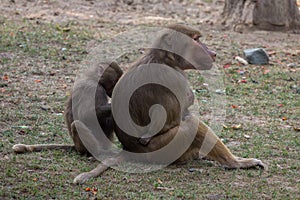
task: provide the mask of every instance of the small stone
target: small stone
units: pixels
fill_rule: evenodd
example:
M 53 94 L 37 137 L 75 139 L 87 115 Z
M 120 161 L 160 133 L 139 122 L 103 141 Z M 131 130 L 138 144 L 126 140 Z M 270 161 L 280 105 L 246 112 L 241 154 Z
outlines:
M 210 194 L 212 195 L 208 195 L 206 199 L 211 200 L 215 200 L 224 199 L 224 196 L 220 194 Z
M 218 89 L 214 91 L 217 93 L 218 94 L 225 94 L 225 90 Z
M 252 138 L 250 136 L 245 134 L 244 137 L 244 138 L 248 139 Z
M 268 64 L 269 62 L 269 58 L 265 50 L 261 48 L 255 48 L 253 49 L 248 49 L 244 50 L 244 53 L 248 62 L 248 63 L 253 64 L 261 65 Z
M 51 109 L 49 108 L 51 107 L 44 105 L 40 106 L 41 109 L 46 111 Z
M 188 171 L 191 172 L 197 172 L 202 173 L 203 171 L 203 169 L 195 168 L 189 168 Z
M 286 66 L 292 68 L 296 68 L 298 66 L 294 63 L 290 63 Z

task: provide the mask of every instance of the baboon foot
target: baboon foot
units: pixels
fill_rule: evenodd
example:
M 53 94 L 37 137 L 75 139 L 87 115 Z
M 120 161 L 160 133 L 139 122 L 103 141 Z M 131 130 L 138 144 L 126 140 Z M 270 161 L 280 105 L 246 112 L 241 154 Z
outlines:
M 28 151 L 27 145 L 21 144 L 16 144 L 12 147 L 14 151 L 14 152 L 19 153 L 23 153 Z
M 236 161 L 233 164 L 225 165 L 226 170 L 227 169 L 244 169 L 257 168 L 257 167 L 261 169 L 267 169 L 267 165 L 264 164 L 261 160 L 252 158 L 244 158 L 236 157 Z
M 89 180 L 90 179 L 94 177 L 91 173 L 87 172 L 83 172 L 85 173 L 82 173 L 75 177 L 75 179 L 73 181 L 74 184 L 82 184 Z

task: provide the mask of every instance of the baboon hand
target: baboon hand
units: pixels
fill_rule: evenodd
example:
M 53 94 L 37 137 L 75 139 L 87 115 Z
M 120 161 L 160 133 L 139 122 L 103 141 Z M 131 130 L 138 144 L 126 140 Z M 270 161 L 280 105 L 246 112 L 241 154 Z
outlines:
M 74 184 L 82 184 L 89 180 L 90 179 L 94 177 L 91 173 L 87 172 L 83 172 L 85 173 L 82 173 L 75 177 L 75 179 L 73 181 Z

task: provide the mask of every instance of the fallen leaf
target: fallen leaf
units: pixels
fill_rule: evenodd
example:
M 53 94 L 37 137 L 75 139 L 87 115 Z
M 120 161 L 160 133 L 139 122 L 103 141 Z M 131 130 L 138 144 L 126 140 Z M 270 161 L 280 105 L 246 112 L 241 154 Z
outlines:
M 93 188 L 92 191 L 93 194 L 96 195 L 98 191 L 98 189 L 97 188 Z
M 161 186 L 157 187 L 154 189 L 161 190 L 168 190 L 166 191 L 174 190 L 174 188 L 160 187 Z
M 244 65 L 248 65 L 248 62 L 243 58 L 239 56 L 236 56 L 235 59 L 236 60 L 240 63 Z
M 298 127 L 294 126 L 294 130 L 296 131 L 300 131 L 300 126 Z
M 227 128 L 229 127 L 224 124 L 222 125 L 224 129 L 229 129 Z
M 62 27 L 58 25 L 56 27 L 57 30 L 65 32 L 68 32 L 72 29 L 69 27 Z
M 233 104 L 233 105 L 230 106 L 235 109 L 240 107 L 238 106 Z
M 4 75 L 2 79 L 5 81 L 8 81 L 9 80 L 9 76 L 8 75 Z
M 252 138 L 250 136 L 245 134 L 244 137 L 244 138 L 248 139 Z
M 69 86 L 67 84 L 63 84 L 62 87 L 64 89 L 65 89 Z
M 226 69 L 230 67 L 231 65 L 231 63 L 228 63 L 224 65 L 223 68 Z
M 29 129 L 31 127 L 24 125 L 20 125 L 22 126 L 12 126 L 12 128 L 18 128 L 25 129 Z
M 164 183 L 159 179 L 156 181 L 160 184 Z
M 189 168 L 188 170 L 189 172 L 193 172 L 198 171 L 196 172 L 202 173 L 203 171 L 203 169 L 195 168 Z
M 269 56 L 274 55 L 278 52 L 274 51 L 269 51 L 268 54 Z
M 263 72 L 264 75 L 268 74 L 270 71 L 269 69 L 265 69 Z
M 241 129 L 242 127 L 242 125 L 240 124 L 236 125 L 233 125 L 231 128 L 235 130 Z

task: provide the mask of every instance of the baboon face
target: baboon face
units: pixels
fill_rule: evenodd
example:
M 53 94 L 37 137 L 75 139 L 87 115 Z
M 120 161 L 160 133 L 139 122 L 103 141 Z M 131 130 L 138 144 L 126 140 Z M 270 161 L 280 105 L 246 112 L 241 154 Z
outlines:
M 182 70 L 189 69 L 206 70 L 212 67 L 216 57 L 216 53 L 208 48 L 205 44 L 200 41 L 201 33 L 197 30 L 196 30 L 184 25 L 180 25 L 172 25 L 167 27 L 168 30 L 163 33 L 156 41 L 154 45 L 154 51 L 159 51 L 164 52 L 164 56 L 170 66 L 177 67 L 181 68 Z

